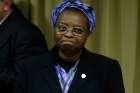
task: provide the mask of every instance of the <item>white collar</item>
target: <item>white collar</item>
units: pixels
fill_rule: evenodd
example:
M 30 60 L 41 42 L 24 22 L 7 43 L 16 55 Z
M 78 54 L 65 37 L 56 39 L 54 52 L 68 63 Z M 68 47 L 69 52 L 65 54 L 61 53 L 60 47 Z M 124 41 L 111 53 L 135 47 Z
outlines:
M 0 21 L 0 26 L 1 26 L 3 22 L 7 19 L 10 14 L 11 14 L 12 10 Z

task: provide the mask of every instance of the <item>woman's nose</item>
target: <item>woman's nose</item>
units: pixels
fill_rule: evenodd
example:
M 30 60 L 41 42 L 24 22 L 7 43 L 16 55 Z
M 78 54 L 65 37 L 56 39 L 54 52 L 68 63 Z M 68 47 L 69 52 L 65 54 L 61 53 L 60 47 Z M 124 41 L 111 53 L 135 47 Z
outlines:
M 69 37 L 73 37 L 73 29 L 67 29 L 67 33 L 66 31 L 65 36 Z

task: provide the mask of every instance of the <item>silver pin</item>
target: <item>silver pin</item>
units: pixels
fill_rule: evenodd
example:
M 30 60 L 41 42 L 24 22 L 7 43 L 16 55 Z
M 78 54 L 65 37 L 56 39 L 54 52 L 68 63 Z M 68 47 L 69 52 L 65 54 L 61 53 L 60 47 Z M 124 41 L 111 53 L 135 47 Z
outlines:
M 86 74 L 82 73 L 81 76 L 82 79 L 86 78 Z

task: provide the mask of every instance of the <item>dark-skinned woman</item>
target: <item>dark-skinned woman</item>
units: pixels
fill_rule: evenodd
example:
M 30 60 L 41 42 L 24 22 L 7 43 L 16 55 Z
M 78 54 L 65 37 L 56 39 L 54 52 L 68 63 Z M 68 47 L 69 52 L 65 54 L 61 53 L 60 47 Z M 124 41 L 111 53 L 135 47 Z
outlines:
M 55 45 L 53 49 L 48 53 L 46 53 L 33 57 L 24 60 L 23 64 L 17 65 L 20 69 L 19 74 L 17 78 L 16 89 L 16 93 L 125 93 L 124 88 L 121 70 L 119 63 L 115 60 L 98 54 L 92 53 L 85 48 L 84 46 L 87 40 L 89 35 L 94 31 L 95 25 L 95 13 L 90 5 L 84 3 L 78 0 L 66 0 L 56 6 L 52 12 L 51 18 L 52 24 L 55 30 L 54 34 Z

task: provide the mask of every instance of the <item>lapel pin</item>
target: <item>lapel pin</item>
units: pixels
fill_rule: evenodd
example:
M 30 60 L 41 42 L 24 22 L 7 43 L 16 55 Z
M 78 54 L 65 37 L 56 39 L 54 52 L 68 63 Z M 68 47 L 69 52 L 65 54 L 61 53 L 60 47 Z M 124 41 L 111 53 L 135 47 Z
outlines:
M 83 79 L 86 78 L 86 74 L 82 73 L 84 74 L 81 74 L 81 78 Z

